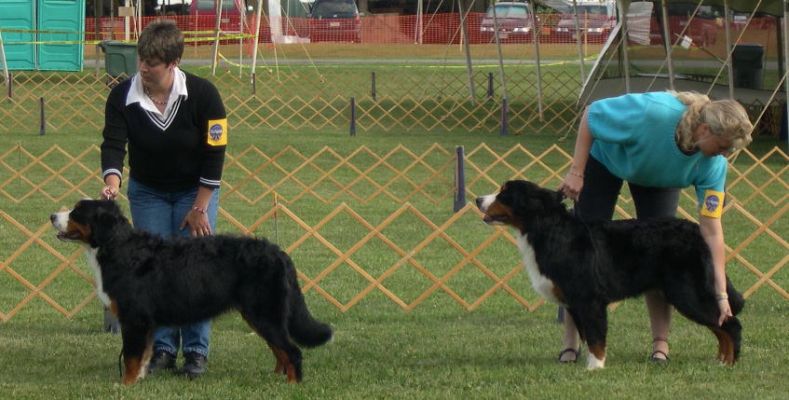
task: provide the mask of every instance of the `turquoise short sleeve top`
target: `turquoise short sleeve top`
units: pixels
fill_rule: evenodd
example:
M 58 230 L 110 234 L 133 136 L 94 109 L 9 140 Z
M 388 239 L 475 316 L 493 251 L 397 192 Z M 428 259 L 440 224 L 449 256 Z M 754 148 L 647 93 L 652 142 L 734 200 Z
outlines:
M 708 157 L 699 152 L 689 155 L 682 152 L 675 141 L 675 131 L 687 107 L 669 92 L 651 92 L 649 93 L 631 94 L 595 101 L 588 108 L 588 123 L 593 142 L 590 154 L 604 165 L 618 178 L 644 186 L 684 188 L 693 184 L 695 188 L 699 205 L 703 204 L 705 191 L 710 190 L 723 193 L 727 169 L 727 160 L 721 155 Z

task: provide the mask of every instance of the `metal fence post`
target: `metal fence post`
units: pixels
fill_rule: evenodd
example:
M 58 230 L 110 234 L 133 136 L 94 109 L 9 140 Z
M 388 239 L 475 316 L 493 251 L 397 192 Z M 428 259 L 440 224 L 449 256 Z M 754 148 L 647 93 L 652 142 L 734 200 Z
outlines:
M 508 135 L 508 102 L 507 97 L 503 97 L 502 100 L 501 113 L 501 117 L 500 136 L 504 136 Z
M 493 83 L 493 73 L 489 71 L 488 76 L 487 95 L 488 98 L 492 98 L 494 94 Z
M 45 104 L 44 97 L 40 97 L 39 106 L 40 104 L 40 126 L 39 135 L 45 135 L 45 129 L 46 131 L 45 124 L 46 126 L 45 119 Z
M 464 150 L 464 146 L 456 146 L 456 160 L 455 183 L 455 190 L 453 211 L 457 212 L 466 206 L 466 202 L 465 194 L 466 192 L 465 181 Z
M 12 73 L 9 72 L 7 75 L 7 96 L 8 98 L 12 98 L 13 90 L 13 78 Z
M 374 71 L 372 72 L 371 73 L 371 95 L 374 101 L 375 99 L 376 101 L 376 75 Z
M 356 136 L 356 110 L 355 97 L 351 97 L 350 102 L 351 115 L 350 118 L 350 136 Z
M 252 91 L 252 95 L 255 95 L 256 93 L 256 74 L 257 73 L 253 72 L 251 74 L 251 81 Z

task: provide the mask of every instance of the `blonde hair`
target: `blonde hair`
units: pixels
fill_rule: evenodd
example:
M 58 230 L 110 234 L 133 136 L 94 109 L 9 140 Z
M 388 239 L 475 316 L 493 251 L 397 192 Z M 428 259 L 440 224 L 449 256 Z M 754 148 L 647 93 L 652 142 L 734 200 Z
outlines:
M 732 151 L 737 151 L 747 146 L 752 141 L 751 134 L 753 128 L 746 111 L 741 104 L 733 100 L 718 100 L 712 101 L 708 96 L 695 92 L 686 91 L 682 92 L 668 91 L 688 107 L 677 127 L 676 136 L 680 148 L 686 151 L 693 151 L 695 144 L 692 133 L 703 123 L 708 124 L 711 132 L 732 142 Z

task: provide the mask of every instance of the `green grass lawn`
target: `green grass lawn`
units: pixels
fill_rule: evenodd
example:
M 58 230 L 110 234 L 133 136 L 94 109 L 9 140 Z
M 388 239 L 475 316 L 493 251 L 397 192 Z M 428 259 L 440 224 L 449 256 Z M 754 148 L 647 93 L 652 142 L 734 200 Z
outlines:
M 208 374 L 195 382 L 171 375 L 151 376 L 132 388 L 119 386 L 118 356 L 121 338 L 101 332 L 101 308 L 97 300 L 69 320 L 36 297 L 16 317 L 0 325 L 0 399 L 105 398 L 130 399 L 241 399 L 252 398 L 341 399 L 614 398 L 678 399 L 721 398 L 784 399 L 789 389 L 786 361 L 789 303 L 776 290 L 765 286 L 750 297 L 741 316 L 744 328 L 741 361 L 731 369 L 717 364 L 715 336 L 676 314 L 671 335 L 671 361 L 666 367 L 648 363 L 651 339 L 643 300 L 628 300 L 610 312 L 607 368 L 601 371 L 587 372 L 583 363 L 561 366 L 554 360 L 560 349 L 560 326 L 555 323 L 556 308 L 548 304 L 530 312 L 501 290 L 469 313 L 439 289 L 412 312 L 405 312 L 379 291 L 374 291 L 344 314 L 312 290 L 305 297 L 314 315 L 335 327 L 335 339 L 327 346 L 305 351 L 303 384 L 287 385 L 283 377 L 273 375 L 274 359 L 267 347 L 235 313 L 216 319 Z M 445 134 L 399 134 L 365 133 L 352 138 L 344 131 L 314 133 L 234 131 L 229 150 L 236 153 L 254 145 L 270 156 L 290 146 L 307 155 L 328 147 L 347 155 L 364 145 L 380 155 L 402 144 L 418 154 L 436 144 L 452 149 L 459 144 L 471 149 L 484 142 L 500 155 L 520 144 L 536 155 L 556 143 L 569 152 L 573 144 L 551 135 L 503 136 L 464 132 Z M 57 144 L 74 155 L 99 141 L 99 132 L 70 132 L 43 136 L 1 134 L 0 155 L 18 144 L 36 156 Z M 58 203 L 38 195 L 18 204 L 0 196 L 0 208 L 32 230 L 46 223 L 47 214 L 78 199 L 77 195 Z M 0 263 L 0 311 L 5 312 L 25 290 L 9 278 Z M 506 268 L 519 263 L 515 246 L 501 246 L 483 256 L 487 265 Z M 50 260 L 33 256 L 15 261 L 10 267 L 23 270 L 35 283 L 41 281 Z M 304 200 L 290 206 L 313 223 L 337 206 Z M 476 243 L 491 233 L 490 228 L 470 219 L 456 235 L 461 243 Z M 267 202 L 250 206 L 228 197 L 221 206 L 231 208 L 235 217 L 251 219 L 266 211 Z M 759 266 L 780 260 L 785 249 L 768 240 L 749 258 Z M 72 278 L 46 289 L 50 295 L 76 293 L 83 297 L 91 288 L 84 280 Z M 379 219 L 398 206 L 387 200 L 353 206 L 371 220 Z M 442 268 L 457 255 L 436 247 L 419 256 L 422 264 Z M 9 250 L 18 245 L 9 224 L 0 224 L 0 262 L 9 257 Z M 358 292 L 358 282 L 336 279 L 325 282 L 333 293 L 342 299 Z M 466 294 L 477 293 L 481 275 L 468 274 L 453 281 L 453 288 Z M 338 224 L 327 232 L 341 247 L 358 239 L 358 232 Z M 420 227 L 401 224 L 386 233 L 407 243 Z M 392 263 L 390 254 L 373 250 L 358 255 L 371 265 Z M 757 278 L 730 264 L 735 285 L 742 289 Z M 295 255 L 297 267 L 309 270 L 309 261 L 325 255 L 306 250 Z M 519 274 L 509 282 L 533 300 L 526 274 Z M 735 219 L 726 225 L 726 234 L 753 230 L 749 222 Z M 750 148 L 761 155 L 781 143 L 764 138 Z M 407 274 L 391 283 L 408 293 L 409 286 L 421 287 L 425 282 L 409 282 Z M 75 246 L 48 238 L 47 242 L 65 255 L 75 251 Z M 788 271 L 779 271 L 773 278 L 785 291 L 789 284 Z M 430 201 L 412 200 L 420 208 L 436 207 Z M 442 219 L 452 212 L 445 209 L 430 215 Z M 220 231 L 234 231 L 232 226 L 220 220 Z M 494 190 L 493 184 L 482 183 L 475 190 Z M 8 168 L 0 168 L 0 182 L 7 180 Z M 292 241 L 292 232 L 282 231 L 281 240 Z M 774 226 L 786 238 L 785 223 Z M 100 183 L 91 181 L 87 186 L 98 192 Z M 47 187 L 57 191 L 57 181 Z

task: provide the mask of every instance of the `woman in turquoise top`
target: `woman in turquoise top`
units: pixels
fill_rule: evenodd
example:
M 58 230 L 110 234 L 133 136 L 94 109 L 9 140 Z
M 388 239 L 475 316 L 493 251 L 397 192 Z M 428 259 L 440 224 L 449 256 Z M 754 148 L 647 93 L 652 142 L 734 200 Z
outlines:
M 711 101 L 707 96 L 692 92 L 653 92 L 626 95 L 593 102 L 584 112 L 578 130 L 572 165 L 561 186 L 563 193 L 576 201 L 575 212 L 586 221 L 611 220 L 622 184 L 626 181 L 634 200 L 637 218 L 651 218 L 675 215 L 681 188 L 694 186 L 699 204 L 699 223 L 701 232 L 711 251 L 715 269 L 715 287 L 719 294 L 720 324 L 732 313 L 726 296 L 724 240 L 720 217 L 722 212 L 727 163 L 725 156 L 750 144 L 752 126 L 743 107 L 734 100 Z M 665 363 L 668 359 L 668 337 L 671 309 L 660 291 L 645 294 L 653 338 L 653 351 L 649 359 Z M 564 350 L 559 355 L 559 362 L 575 362 L 579 354 L 578 333 L 572 318 L 565 312 Z

